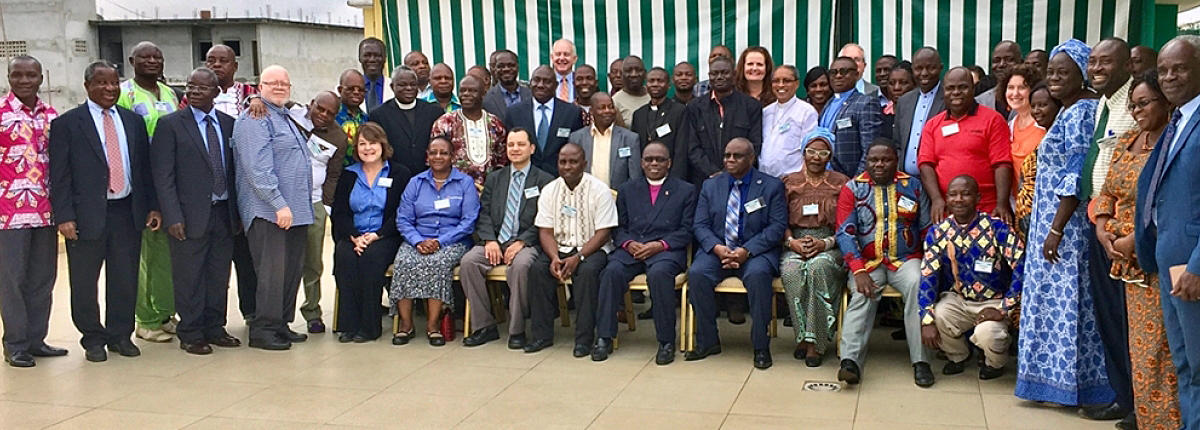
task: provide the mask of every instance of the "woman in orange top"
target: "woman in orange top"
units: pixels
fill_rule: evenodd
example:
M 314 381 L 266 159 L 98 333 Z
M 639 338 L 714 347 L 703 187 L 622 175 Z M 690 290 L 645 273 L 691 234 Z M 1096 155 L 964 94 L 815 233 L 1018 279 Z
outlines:
M 1014 116 L 1009 123 L 1013 138 L 1012 147 L 1012 154 L 1014 166 L 1021 166 L 1025 158 L 1034 152 L 1046 133 L 1046 129 L 1040 127 L 1033 118 L 1030 97 L 1031 90 L 1041 79 L 1040 73 L 1030 67 L 1023 65 L 1018 65 L 1009 74 L 1001 79 L 999 83 L 999 88 L 1005 88 L 1004 101 Z

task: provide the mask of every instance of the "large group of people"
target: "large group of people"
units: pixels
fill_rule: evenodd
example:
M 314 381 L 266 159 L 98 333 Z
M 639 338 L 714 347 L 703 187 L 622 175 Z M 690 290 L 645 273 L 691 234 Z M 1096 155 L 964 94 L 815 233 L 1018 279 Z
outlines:
M 298 309 L 310 334 L 327 331 L 319 304 L 327 230 L 331 234 L 337 341 L 362 343 L 380 339 L 383 312 L 398 316 L 391 343 L 404 346 L 419 336 L 440 347 L 453 335 L 448 315 L 470 303 L 464 346 L 476 347 L 503 338 L 496 315 L 506 315 L 507 348 L 535 353 L 555 344 L 554 318 L 565 318 L 565 291 L 575 311 L 573 355 L 603 362 L 612 355 L 630 281 L 645 274 L 661 366 L 676 360 L 677 305 L 694 308 L 695 334 L 684 360 L 700 360 L 723 351 L 716 318 L 724 310 L 736 325 L 748 309 L 754 367 L 772 367 L 768 326 L 778 305 L 795 330 L 795 359 L 817 368 L 836 345 L 839 381 L 859 385 L 867 360 L 866 346 L 885 290 L 900 293 L 899 312 L 916 386 L 932 386 L 934 358 L 943 357 L 942 375 L 958 374 L 977 361 L 979 379 L 994 379 L 1015 367 L 1018 398 L 1078 407 L 1085 418 L 1118 420 L 1117 428 L 1200 428 L 1200 194 L 1192 188 L 1200 171 L 1200 36 L 1179 36 L 1157 51 L 1110 37 L 1091 47 L 1073 38 L 1046 52 L 1003 41 L 992 51 L 990 72 L 962 65 L 946 69 L 936 48 L 922 47 L 906 60 L 884 54 L 870 70 L 862 48 L 849 43 L 828 66 L 775 65 L 769 49 L 713 47 L 702 82 L 689 62 L 650 68 L 635 54 L 611 63 L 605 92 L 593 65 L 579 65 L 571 40 L 554 41 L 550 64 L 539 66 L 522 82 L 517 53 L 500 49 L 458 81 L 451 67 L 414 50 L 387 76 L 385 42 L 369 37 L 358 45 L 361 68 L 343 71 L 335 88 L 297 104 L 286 68 L 267 66 L 254 86 L 234 80 L 239 65 L 230 47 L 215 45 L 180 93 L 162 82 L 163 54 L 151 41 L 137 44 L 129 55 L 133 77 L 121 83 L 116 65 L 98 60 L 83 71 L 88 101 L 60 115 L 37 95 L 43 77 L 40 62 L 26 55 L 9 61 L 10 92 L 0 105 L 0 242 L 0 303 L 5 361 L 15 368 L 69 352 L 45 343 L 60 235 L 65 240 L 72 317 L 88 362 L 141 354 L 131 338 L 178 345 L 190 355 L 242 344 L 225 329 L 230 275 L 236 266 L 239 309 L 249 325 L 248 347 L 284 351 L 309 337 L 290 328 Z M 503 268 L 508 310 L 493 309 L 488 272 Z M 100 267 L 106 270 L 104 318 L 98 303 Z M 414 312 L 426 315 L 423 337 L 416 332 Z M 738 283 L 746 294 L 717 294 Z M 690 303 L 677 303 L 681 286 Z

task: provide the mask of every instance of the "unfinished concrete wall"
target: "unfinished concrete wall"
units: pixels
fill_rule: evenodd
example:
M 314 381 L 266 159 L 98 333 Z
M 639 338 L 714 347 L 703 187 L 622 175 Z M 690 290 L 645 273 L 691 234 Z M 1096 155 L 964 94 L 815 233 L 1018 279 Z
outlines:
M 7 46 L 20 45 L 19 41 L 24 41 L 24 50 L 42 63 L 45 77 L 42 89 L 42 98 L 62 112 L 86 100 L 86 93 L 83 87 L 83 72 L 87 65 L 97 57 L 96 36 L 88 21 L 96 17 L 96 0 L 0 0 L 0 17 L 3 21 L 1 39 L 16 43 Z M 4 92 L 8 91 L 7 79 L 0 79 L 0 85 Z M 3 67 L 7 76 L 7 57 L 3 57 Z
M 258 29 L 260 56 L 263 68 L 273 64 L 278 64 L 289 70 L 293 86 L 292 99 L 307 103 L 318 91 L 329 90 L 336 90 L 337 81 L 342 71 L 348 68 L 357 68 L 357 45 L 363 37 L 361 29 L 321 28 L 282 24 L 261 24 Z
M 124 63 L 122 79 L 131 79 L 133 75 L 132 65 L 128 60 L 134 47 L 142 41 L 149 41 L 155 43 L 163 53 L 164 61 L 164 68 L 163 73 L 169 83 L 173 85 L 180 85 L 186 82 L 187 77 L 191 70 L 195 68 L 196 46 L 192 36 L 193 27 L 189 25 L 126 25 L 121 28 L 122 51 Z

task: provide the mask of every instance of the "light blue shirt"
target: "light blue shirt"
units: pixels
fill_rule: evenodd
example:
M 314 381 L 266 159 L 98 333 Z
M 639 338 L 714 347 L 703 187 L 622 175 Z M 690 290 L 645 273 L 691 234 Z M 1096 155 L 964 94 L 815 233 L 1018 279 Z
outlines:
M 555 90 L 555 97 L 558 97 L 559 91 L 561 91 L 562 80 L 565 78 L 567 80 L 568 90 L 568 97 L 567 102 L 574 103 L 575 98 L 574 75 L 573 71 L 566 75 L 560 75 L 555 72 L 555 79 L 558 81 Z
M 215 108 L 206 113 L 192 106 L 190 107 L 205 145 L 206 149 L 211 149 L 210 143 L 207 139 L 207 129 L 206 118 L 210 118 L 217 131 L 219 150 L 221 155 L 222 171 L 228 168 L 224 164 L 227 157 L 225 153 L 225 145 L 220 123 L 217 117 Z M 233 184 L 226 184 L 226 193 L 220 195 L 214 194 L 212 197 L 214 201 L 220 201 L 227 200 L 228 196 L 228 187 Z
M 132 176 L 128 142 L 125 129 L 121 118 L 115 106 L 107 109 L 114 122 L 115 127 L 122 159 L 121 162 L 124 166 L 125 184 L 124 189 L 107 193 L 107 200 L 118 200 L 129 196 L 131 192 Z M 107 159 L 107 149 L 105 140 L 105 136 L 103 114 L 104 109 L 90 99 L 86 101 L 99 137 L 106 156 L 106 161 L 111 164 L 112 160 Z
M 853 93 L 859 91 L 856 89 L 852 89 L 841 93 L 835 93 L 833 98 L 829 101 L 829 105 L 825 107 L 824 111 L 819 124 L 822 127 L 832 130 L 837 130 L 835 123 L 843 105 Z
M 552 120 L 554 111 L 554 96 L 544 104 L 537 102 L 535 98 L 533 101 L 533 105 L 534 127 L 535 125 L 534 134 L 541 127 L 541 106 L 546 106 L 546 117 L 548 120 Z M 550 130 L 551 133 L 554 133 L 554 130 Z
M 357 179 L 351 191 L 349 198 L 349 205 L 353 215 L 354 226 L 360 234 L 377 232 L 383 227 L 384 209 L 386 205 L 388 188 L 379 185 L 379 179 L 390 177 L 390 163 L 384 163 L 382 170 L 378 173 L 374 183 L 369 182 L 361 163 L 356 163 L 346 168 L 346 170 L 357 174 Z M 390 186 L 400 186 L 398 183 Z
M 427 170 L 413 177 L 405 188 L 397 213 L 397 228 L 408 243 L 413 246 L 427 239 L 437 239 L 443 248 L 459 243 L 471 244 L 470 236 L 473 231 L 480 209 L 479 195 L 473 179 L 457 169 L 453 169 L 440 190 L 436 188 L 431 170 Z
M 936 96 L 940 90 L 940 82 L 929 92 L 922 92 L 917 88 L 919 95 L 914 113 L 909 136 L 907 149 L 904 155 L 904 171 L 910 175 L 915 177 L 919 177 L 919 167 L 917 161 L 922 131 L 926 121 L 928 120 L 929 112 Z
M 1200 107 L 1200 96 L 1197 96 L 1180 107 L 1179 109 L 1181 117 L 1176 127 L 1176 132 L 1170 145 L 1168 155 L 1172 154 L 1177 150 L 1176 146 L 1179 142 L 1187 123 Z

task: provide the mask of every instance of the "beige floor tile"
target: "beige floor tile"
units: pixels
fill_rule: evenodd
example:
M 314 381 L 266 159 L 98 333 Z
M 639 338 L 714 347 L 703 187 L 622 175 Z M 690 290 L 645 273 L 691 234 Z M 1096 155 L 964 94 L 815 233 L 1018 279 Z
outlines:
M 641 428 L 650 429 L 669 429 L 673 428 L 694 430 L 713 429 L 719 429 L 726 415 L 721 413 L 709 413 L 670 411 L 612 406 L 603 411 L 588 428 L 598 430 L 621 430 Z
M 892 422 L 864 421 L 859 420 L 854 423 L 854 430 L 893 430 L 897 429 L 914 430 L 987 430 L 987 427 L 982 426 L 982 422 L 977 426 L 951 425 L 931 425 L 907 423 L 900 424 Z
M 853 389 L 836 392 L 825 392 L 803 391 L 803 385 L 806 380 L 828 381 L 832 378 L 817 377 L 808 379 L 794 375 L 776 375 L 773 368 L 765 372 L 754 372 L 742 389 L 730 413 L 735 414 L 803 418 L 817 418 L 831 420 L 853 420 L 859 396 Z
M 330 424 L 368 427 L 375 428 L 433 429 L 450 429 L 488 402 L 486 399 L 469 397 L 447 396 L 401 392 L 383 392 L 359 404 L 331 421 Z
M 90 366 L 69 372 L 21 387 L 14 387 L 0 394 L 0 400 L 8 400 L 85 407 L 97 407 L 138 391 L 146 389 L 164 380 L 163 378 L 140 377 L 108 373 L 103 367 L 108 363 L 89 363 Z M 110 358 L 111 361 L 118 358 Z
M 256 383 L 276 383 L 297 375 L 328 358 L 326 357 L 313 356 L 294 348 L 289 351 L 265 351 L 243 347 L 224 351 L 212 364 L 180 374 L 177 378 L 189 380 L 215 380 Z
M 180 429 L 203 418 L 196 416 L 108 410 L 96 409 L 46 428 L 50 430 L 63 430 L 72 429 L 89 430 L 119 428 L 123 430 L 157 430 Z
M 1003 395 L 983 394 L 982 399 L 989 428 L 1004 428 L 1040 430 L 1085 429 L 1112 429 L 1114 421 L 1092 421 L 1081 418 L 1077 414 L 1078 408 L 1045 406 L 1034 402 L 1024 400 L 1011 395 Z
M 1010 366 L 1002 377 L 996 379 L 979 382 L 980 390 L 981 394 L 992 394 L 1014 396 L 1016 381 L 1016 374 L 1014 366 Z
M 539 363 L 533 370 L 566 373 L 602 373 L 606 375 L 630 378 L 640 373 L 647 365 L 654 366 L 653 357 L 656 350 L 647 351 L 643 348 L 623 348 L 611 354 L 609 358 L 602 362 L 594 362 L 588 357 L 576 358 L 570 348 L 561 348 L 556 350 Z M 682 362 L 682 356 L 677 356 L 677 361 Z
M 674 363 L 666 366 L 658 366 L 651 363 L 645 366 L 641 375 L 658 378 L 691 379 L 737 383 L 744 383 L 754 369 L 752 363 L 752 353 L 748 350 L 724 348 L 721 355 L 707 357 L 702 360 L 689 362 L 685 361 L 682 353 L 678 354 Z
M 278 385 L 269 388 L 214 414 L 215 416 L 233 418 L 245 418 L 320 423 L 327 422 L 338 416 L 372 396 L 375 391 L 308 387 L 300 386 Z
M 909 360 L 902 356 L 891 356 L 889 357 L 874 357 L 869 366 L 863 369 L 862 382 L 857 388 L 865 392 L 880 390 L 885 391 L 924 391 L 970 393 L 978 393 L 980 389 L 980 382 L 978 378 L 978 368 L 970 366 L 963 373 L 955 375 L 946 375 L 942 374 L 943 361 L 935 361 L 931 365 L 936 381 L 935 385 L 927 389 L 921 388 L 915 385 L 913 377 L 913 367 Z M 836 378 L 836 372 L 830 375 L 831 378 Z
M 515 400 L 536 397 L 543 397 L 567 402 L 598 403 L 608 404 L 622 392 L 633 378 L 633 375 L 622 375 L 609 373 L 606 368 L 599 367 L 587 372 L 570 372 L 548 371 L 535 369 L 525 374 L 496 397 Z M 588 364 L 601 365 L 607 363 L 592 363 L 589 359 Z
M 443 364 L 436 362 L 418 369 L 384 391 L 394 391 L 423 394 L 435 391 L 441 395 L 492 398 L 501 392 L 527 372 L 527 370 L 504 368 L 494 368 Z
M 888 391 L 876 391 L 864 392 L 860 395 L 858 411 L 856 415 L 856 423 L 862 421 L 875 421 L 892 423 L 937 425 L 970 426 L 985 423 L 982 405 L 978 393 L 966 393 L 904 390 Z M 953 405 L 953 413 L 946 413 L 947 405 Z
M 304 430 L 317 428 L 318 424 L 283 421 L 259 420 L 255 419 L 239 418 L 206 417 L 184 428 L 186 430 Z
M 206 416 L 222 410 L 266 389 L 270 385 L 227 381 L 193 381 L 169 379 L 157 383 L 101 406 L 104 409 L 128 411 L 159 412 L 167 411 L 181 414 Z
M 467 348 L 461 345 L 461 339 L 457 339 L 438 349 L 452 350 L 436 360 L 440 364 L 462 366 L 492 367 L 527 370 L 536 366 L 557 350 L 564 347 L 563 344 L 556 344 L 550 349 L 531 354 L 524 353 L 524 351 L 507 349 L 507 340 L 495 341 L 481 347 Z M 400 349 L 434 348 L 425 343 L 424 338 L 420 337 L 411 344 Z
M 785 430 L 808 429 L 833 430 L 852 430 L 854 421 L 848 420 L 841 421 L 806 418 L 800 418 L 769 416 L 729 414 L 720 429 L 725 430 Z
M 455 429 L 518 429 L 522 430 L 533 429 L 541 430 L 550 429 L 585 429 L 605 408 L 605 404 L 595 403 L 565 402 L 544 397 L 527 399 L 496 398 L 486 404 L 460 423 Z
M 42 404 L 5 401 L 0 401 L 0 428 L 10 430 L 41 429 L 89 411 L 88 408 Z
M 285 384 L 334 388 L 346 388 L 380 390 L 387 388 L 427 364 L 427 360 L 398 359 L 384 360 L 337 359 L 340 355 L 303 370 L 284 381 Z
M 612 402 L 612 406 L 630 407 L 663 410 L 722 413 L 728 413 L 743 385 L 739 383 L 697 379 L 681 379 L 652 377 L 644 374 L 635 378 Z

